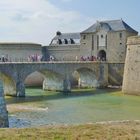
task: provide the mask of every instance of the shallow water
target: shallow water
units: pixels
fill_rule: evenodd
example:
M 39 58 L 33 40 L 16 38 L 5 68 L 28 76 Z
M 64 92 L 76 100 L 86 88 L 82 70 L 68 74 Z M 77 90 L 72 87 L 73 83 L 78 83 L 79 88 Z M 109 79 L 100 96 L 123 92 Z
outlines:
M 26 89 L 26 98 L 6 98 L 8 106 L 10 125 L 10 127 L 29 127 L 50 124 L 77 124 L 90 123 L 104 121 L 110 121 L 133 120 L 140 120 L 140 97 L 136 96 L 124 95 L 119 91 L 115 89 L 114 90 L 110 89 L 104 90 L 92 90 L 88 89 L 82 90 L 76 90 L 68 95 L 64 95 L 58 92 L 45 92 L 40 89 L 33 89 L 29 88 L 31 89 Z M 14 106 L 17 109 L 15 110 L 10 109 Z

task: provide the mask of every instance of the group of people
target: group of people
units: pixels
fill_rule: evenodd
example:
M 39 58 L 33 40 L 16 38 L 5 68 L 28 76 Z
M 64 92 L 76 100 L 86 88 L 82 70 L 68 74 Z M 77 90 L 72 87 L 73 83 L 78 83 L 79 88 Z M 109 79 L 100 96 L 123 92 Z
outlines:
M 88 56 L 82 56 L 80 59 L 80 61 L 106 61 L 106 58 L 102 57 Z M 56 61 L 55 57 L 51 55 L 50 55 L 48 60 L 46 61 Z M 76 62 L 77 61 L 79 60 L 77 55 L 75 58 Z
M 102 57 L 88 56 L 82 56 L 80 60 L 81 61 L 106 61 L 106 58 Z M 38 62 L 42 61 L 42 55 L 34 54 L 33 55 L 29 55 L 28 58 L 28 62 Z M 0 62 L 10 62 L 10 59 L 9 61 L 8 57 L 2 55 L 0 58 Z M 48 62 L 49 61 L 55 61 L 56 60 L 54 56 L 50 55 L 49 58 Z M 75 60 L 76 58 L 76 61 L 78 61 L 78 57 L 76 56 Z
M 0 62 L 8 62 L 8 58 L 7 57 L 2 55 L 0 58 Z
M 82 56 L 81 59 L 81 61 L 106 61 L 106 58 L 102 57 L 89 56 Z
M 50 55 L 49 60 L 50 61 L 54 61 L 55 60 L 54 56 Z
M 32 54 L 34 55 L 29 55 L 28 58 L 28 62 L 38 62 L 42 60 L 42 56 L 37 54 Z

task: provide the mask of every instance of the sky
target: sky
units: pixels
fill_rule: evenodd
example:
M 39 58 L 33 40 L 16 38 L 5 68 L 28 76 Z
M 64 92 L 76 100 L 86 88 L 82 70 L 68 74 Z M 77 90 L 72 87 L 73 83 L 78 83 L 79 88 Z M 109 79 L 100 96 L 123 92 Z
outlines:
M 0 0 L 0 42 L 28 42 L 39 43 L 43 45 L 48 45 L 51 41 L 51 40 L 55 35 L 57 31 L 66 32 L 80 32 L 84 30 L 93 24 L 97 21 L 106 20 L 110 20 L 121 19 L 121 18 L 133 28 L 139 32 L 140 32 L 140 0 Z

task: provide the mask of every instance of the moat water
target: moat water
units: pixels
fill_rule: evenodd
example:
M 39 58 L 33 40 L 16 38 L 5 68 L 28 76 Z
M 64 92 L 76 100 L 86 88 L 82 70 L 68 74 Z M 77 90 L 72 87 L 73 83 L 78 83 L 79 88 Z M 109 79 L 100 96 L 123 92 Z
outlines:
M 79 90 L 74 90 L 68 95 L 64 95 L 58 92 L 47 92 L 43 91 L 39 88 L 27 88 L 26 91 L 26 98 L 16 98 L 6 97 L 7 106 L 9 113 L 10 127 L 31 127 L 43 125 L 48 125 L 71 124 L 79 124 L 99 122 L 107 121 L 111 121 L 134 120 L 140 120 L 140 96 L 135 96 L 125 95 L 120 91 L 116 89 L 96 90 L 85 89 Z

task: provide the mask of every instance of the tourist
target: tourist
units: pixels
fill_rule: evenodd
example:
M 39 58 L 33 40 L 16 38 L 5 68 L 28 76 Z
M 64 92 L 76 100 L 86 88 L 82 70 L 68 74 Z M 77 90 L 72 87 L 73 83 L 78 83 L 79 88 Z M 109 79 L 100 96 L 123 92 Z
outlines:
M 78 57 L 76 55 L 76 61 L 78 61 Z

